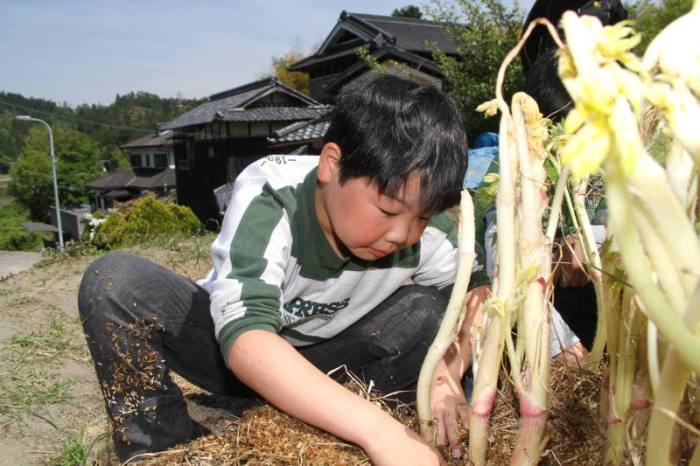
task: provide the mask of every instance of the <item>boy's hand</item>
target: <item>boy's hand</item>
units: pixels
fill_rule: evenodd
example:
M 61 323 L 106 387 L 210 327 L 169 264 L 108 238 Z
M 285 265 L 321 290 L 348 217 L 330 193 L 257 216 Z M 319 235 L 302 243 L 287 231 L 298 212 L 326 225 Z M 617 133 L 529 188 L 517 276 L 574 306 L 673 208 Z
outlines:
M 436 422 L 436 439 L 437 445 L 443 446 L 447 440 L 453 458 L 459 458 L 461 454 L 458 435 L 458 423 L 461 422 L 464 427 L 468 429 L 469 413 L 469 408 L 459 377 L 450 371 L 442 361 L 437 368 L 431 392 L 431 412 Z
M 366 445 L 361 445 L 370 458 L 373 465 L 381 466 L 385 465 L 408 466 L 413 465 L 417 466 L 430 465 L 445 465 L 445 462 L 437 450 L 424 441 L 417 433 L 406 427 L 397 430 L 390 427 L 386 429 L 378 428 L 379 432 L 373 434 Z

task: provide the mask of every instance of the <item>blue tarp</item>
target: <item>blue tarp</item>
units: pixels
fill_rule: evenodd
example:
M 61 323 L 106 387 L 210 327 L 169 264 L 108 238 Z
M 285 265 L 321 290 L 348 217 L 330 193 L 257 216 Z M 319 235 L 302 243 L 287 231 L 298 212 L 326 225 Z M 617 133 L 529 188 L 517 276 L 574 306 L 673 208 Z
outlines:
M 489 169 L 497 158 L 498 154 L 498 135 L 495 133 L 481 133 L 475 140 L 473 149 L 468 150 L 468 168 L 463 183 L 463 187 L 469 189 L 477 189 L 481 184 L 485 175 L 489 172 Z

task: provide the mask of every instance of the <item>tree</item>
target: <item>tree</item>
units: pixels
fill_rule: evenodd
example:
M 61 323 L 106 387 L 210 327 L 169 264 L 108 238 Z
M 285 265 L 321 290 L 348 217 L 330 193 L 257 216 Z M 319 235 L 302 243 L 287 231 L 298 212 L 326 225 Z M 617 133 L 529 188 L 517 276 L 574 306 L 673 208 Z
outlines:
M 664 27 L 677 18 L 689 11 L 692 5 L 692 0 L 641 0 L 640 2 L 627 6 L 631 18 L 636 21 L 636 29 L 642 33 L 642 40 L 637 49 L 637 53 L 642 53 L 651 41 Z
M 42 221 L 46 219 L 48 209 L 51 204 L 52 195 L 51 163 L 48 151 L 47 135 L 45 129 L 36 127 L 31 129 L 25 142 L 25 147 L 17 162 L 11 169 L 11 181 L 9 185 L 9 192 L 24 206 L 28 209 L 32 219 Z
M 32 233 L 20 225 L 28 220 L 28 213 L 24 207 L 15 201 L 12 201 L 0 207 L 0 250 L 18 250 L 22 251 L 33 250 L 39 250 L 43 243 L 42 238 L 44 235 L 40 233 Z
M 157 123 L 169 121 L 197 105 L 201 104 L 204 100 L 184 99 L 180 96 L 173 98 L 164 98 L 145 92 L 132 92 L 117 96 L 111 105 L 82 104 L 73 109 L 65 104 L 59 105 L 49 100 L 25 97 L 19 94 L 0 92 L 0 153 L 13 162 L 22 151 L 22 141 L 32 126 L 22 123 L 13 121 L 15 114 L 26 113 L 43 119 L 53 126 L 59 122 L 88 135 L 104 147 L 107 154 L 111 153 L 112 148 L 120 146 L 129 141 L 153 132 Z M 3 132 L 1 128 L 6 128 L 8 132 Z
M 102 154 L 99 145 L 87 135 L 60 124 L 54 125 L 54 142 L 56 157 L 58 161 L 57 174 L 61 207 L 74 207 L 88 202 L 90 198 L 85 186 L 89 182 L 103 175 Z M 33 127 L 28 134 L 23 152 L 11 171 L 10 193 L 29 210 L 32 219 L 46 221 L 48 211 L 53 202 L 53 184 L 47 132 L 43 127 Z
M 106 169 L 110 172 L 121 170 L 129 169 L 131 165 L 128 155 L 118 147 L 113 147 L 111 148 L 105 148 L 104 153 L 105 157 L 103 160 L 103 164 Z
M 8 115 L 0 115 L 0 162 L 10 163 L 14 162 L 22 151 L 23 141 L 22 135 L 14 129 L 14 119 L 12 115 L 6 114 Z
M 423 15 L 419 7 L 414 5 L 409 5 L 402 8 L 396 9 L 391 13 L 391 16 L 398 17 L 404 17 L 422 19 Z
M 272 67 L 274 75 L 284 84 L 306 95 L 309 95 L 309 78 L 307 73 L 302 72 L 290 71 L 289 67 L 293 64 L 301 60 L 304 56 L 302 53 L 296 50 L 291 50 L 282 56 L 272 58 Z
M 494 118 L 486 119 L 475 111 L 477 106 L 494 97 L 497 72 L 504 57 L 515 45 L 520 36 L 524 18 L 516 3 L 514 7 L 508 8 L 499 0 L 457 0 L 453 3 L 446 3 L 442 0 L 435 0 L 429 12 L 435 20 L 447 23 L 447 35 L 457 45 L 458 58 L 450 57 L 435 47 L 433 53 L 445 76 L 445 88 L 455 100 L 462 113 L 468 137 L 473 138 L 483 131 L 495 131 L 499 122 Z M 522 89 L 524 80 L 520 60 L 515 60 L 509 67 L 504 83 L 504 96 L 508 99 L 516 91 Z

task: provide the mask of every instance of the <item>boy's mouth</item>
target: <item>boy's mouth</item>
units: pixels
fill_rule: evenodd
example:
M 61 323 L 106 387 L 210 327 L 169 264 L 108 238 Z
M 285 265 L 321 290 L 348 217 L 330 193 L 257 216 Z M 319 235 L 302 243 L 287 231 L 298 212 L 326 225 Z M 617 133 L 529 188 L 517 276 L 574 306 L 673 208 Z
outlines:
M 370 253 L 371 254 L 377 259 L 382 258 L 390 254 L 390 252 L 376 249 L 369 247 L 368 249 Z

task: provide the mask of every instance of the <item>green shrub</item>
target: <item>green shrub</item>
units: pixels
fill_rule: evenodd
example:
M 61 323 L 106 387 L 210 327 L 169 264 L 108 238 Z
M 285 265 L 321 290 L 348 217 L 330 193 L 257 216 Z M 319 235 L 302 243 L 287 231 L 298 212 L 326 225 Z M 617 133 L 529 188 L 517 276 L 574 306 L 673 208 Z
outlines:
M 192 211 L 187 207 L 157 200 L 153 195 L 146 195 L 122 210 L 110 214 L 105 221 L 97 225 L 92 242 L 98 247 L 111 249 L 130 246 L 159 236 L 173 234 L 192 234 L 201 228 L 201 224 Z
M 43 246 L 43 235 L 40 233 L 33 233 L 26 230 L 21 224 L 29 220 L 27 209 L 17 202 L 11 201 L 0 208 L 0 250 L 31 251 L 39 251 Z

